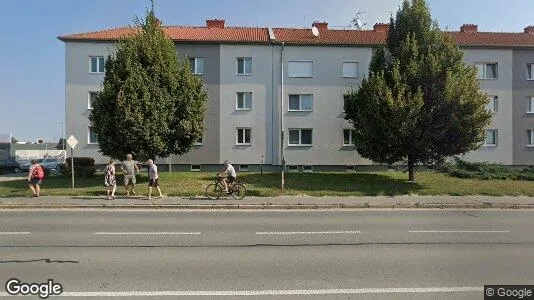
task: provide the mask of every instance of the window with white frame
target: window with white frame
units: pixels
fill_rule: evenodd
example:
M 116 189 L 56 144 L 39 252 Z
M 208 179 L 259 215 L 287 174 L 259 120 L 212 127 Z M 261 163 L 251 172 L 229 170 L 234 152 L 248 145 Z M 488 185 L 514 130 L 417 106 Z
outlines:
M 104 73 L 105 71 L 105 60 L 104 56 L 91 56 L 90 59 L 90 73 Z
M 530 147 L 534 147 L 534 129 L 530 129 L 528 130 L 527 131 L 528 141 L 527 146 Z
M 237 132 L 236 143 L 238 145 L 250 145 L 251 143 L 251 128 L 237 128 Z
M 237 58 L 237 74 L 240 75 L 251 75 L 252 73 L 252 58 L 250 57 L 245 57 L 241 58 Z
M 526 112 L 530 114 L 534 114 L 534 96 L 531 96 L 527 98 L 527 107 Z
M 237 110 L 251 110 L 252 108 L 252 93 L 250 92 L 238 92 L 237 95 L 237 101 L 236 106 Z
M 498 73 L 498 67 L 497 63 L 476 63 L 475 65 L 477 69 L 477 75 L 478 79 L 497 79 Z
M 357 78 L 358 76 L 358 62 L 343 62 L 342 65 L 342 77 L 345 78 Z
M 498 96 L 488 96 L 488 103 L 486 104 L 486 108 L 489 112 L 494 113 L 496 113 L 498 110 Z
M 95 101 L 96 101 L 98 96 L 98 92 L 89 92 L 88 103 L 88 109 L 93 109 L 93 105 Z
M 527 70 L 526 79 L 529 80 L 534 80 L 534 63 L 530 63 L 528 64 L 527 65 Z
M 354 146 L 355 144 L 354 140 L 355 130 L 349 129 L 344 129 L 343 132 L 343 146 Z
M 190 167 L 190 171 L 194 172 L 198 172 L 201 171 L 201 165 L 195 164 L 197 165 L 193 165 L 193 163 Z
M 201 57 L 191 57 L 193 58 L 189 58 L 190 68 L 192 74 L 198 74 L 196 75 L 203 74 L 204 59 Z
M 313 77 L 313 61 L 289 61 L 288 63 L 288 67 L 287 74 L 288 72 L 288 77 L 295 78 L 309 78 Z
M 484 146 L 496 146 L 497 144 L 497 130 L 495 129 L 489 129 L 485 130 L 485 135 Z
M 291 146 L 311 146 L 312 144 L 312 129 L 289 129 L 289 135 L 288 144 Z
M 288 106 L 288 110 L 291 111 L 312 111 L 313 109 L 313 95 L 309 94 L 293 95 L 290 94 L 289 97 Z
M 195 146 L 199 146 L 203 145 L 203 137 L 201 136 L 196 140 L 195 140 L 194 144 Z
M 89 126 L 88 129 L 88 144 L 96 144 L 97 142 L 97 138 L 96 134 L 91 126 Z

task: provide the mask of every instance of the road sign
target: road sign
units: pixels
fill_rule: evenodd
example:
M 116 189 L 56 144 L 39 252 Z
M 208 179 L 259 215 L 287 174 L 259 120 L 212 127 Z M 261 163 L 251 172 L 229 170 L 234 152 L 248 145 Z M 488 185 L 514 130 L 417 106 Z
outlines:
M 70 147 L 74 149 L 77 144 L 78 144 L 78 140 L 72 135 L 69 135 L 71 136 L 67 139 L 67 143 Z

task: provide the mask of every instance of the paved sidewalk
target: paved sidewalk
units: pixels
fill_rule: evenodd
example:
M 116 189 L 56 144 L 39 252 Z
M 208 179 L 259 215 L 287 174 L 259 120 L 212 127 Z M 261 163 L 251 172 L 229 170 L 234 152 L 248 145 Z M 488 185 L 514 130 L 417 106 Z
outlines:
M 215 201 L 200 197 L 185 198 L 181 197 L 166 197 L 161 199 L 145 200 L 141 197 L 131 198 L 120 197 L 115 200 L 107 200 L 103 197 L 77 196 L 70 197 L 50 196 L 44 196 L 37 198 L 0 198 L 0 209 L 13 208 L 172 208 L 195 209 L 300 209 L 373 208 L 435 208 L 439 209 L 454 208 L 503 208 L 507 209 L 528 208 L 534 208 L 534 197 L 519 197 L 463 196 L 401 196 L 389 197 L 385 196 L 371 197 L 319 197 L 297 196 L 267 197 L 248 197 L 242 200 L 223 198 Z

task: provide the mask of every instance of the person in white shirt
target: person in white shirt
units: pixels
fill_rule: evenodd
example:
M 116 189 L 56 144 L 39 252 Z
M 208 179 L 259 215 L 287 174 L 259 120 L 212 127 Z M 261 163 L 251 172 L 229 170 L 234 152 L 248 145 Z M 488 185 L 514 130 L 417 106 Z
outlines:
M 229 160 L 225 160 L 223 164 L 223 167 L 220 173 L 220 175 L 225 174 L 228 176 L 222 180 L 222 181 L 224 185 L 224 192 L 228 193 L 228 184 L 226 183 L 230 182 L 230 183 L 236 180 L 236 173 L 235 168 L 227 161 Z
M 159 193 L 159 197 L 162 198 L 162 194 L 161 190 L 159 186 L 159 176 L 157 167 L 154 163 L 152 159 L 150 159 L 147 161 L 149 177 L 148 196 L 148 200 L 152 199 L 151 198 L 152 190 L 153 187 L 156 187 Z

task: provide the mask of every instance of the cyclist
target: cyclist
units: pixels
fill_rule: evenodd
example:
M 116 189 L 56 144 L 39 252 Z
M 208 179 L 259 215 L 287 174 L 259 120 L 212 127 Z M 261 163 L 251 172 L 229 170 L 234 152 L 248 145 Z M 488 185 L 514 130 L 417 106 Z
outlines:
M 224 185 L 224 192 L 228 193 L 228 186 L 227 182 L 232 182 L 236 180 L 236 173 L 235 168 L 227 161 L 229 160 L 225 160 L 223 164 L 223 167 L 219 174 L 220 175 L 224 174 L 223 173 L 227 175 L 227 177 L 222 179 L 222 181 Z

